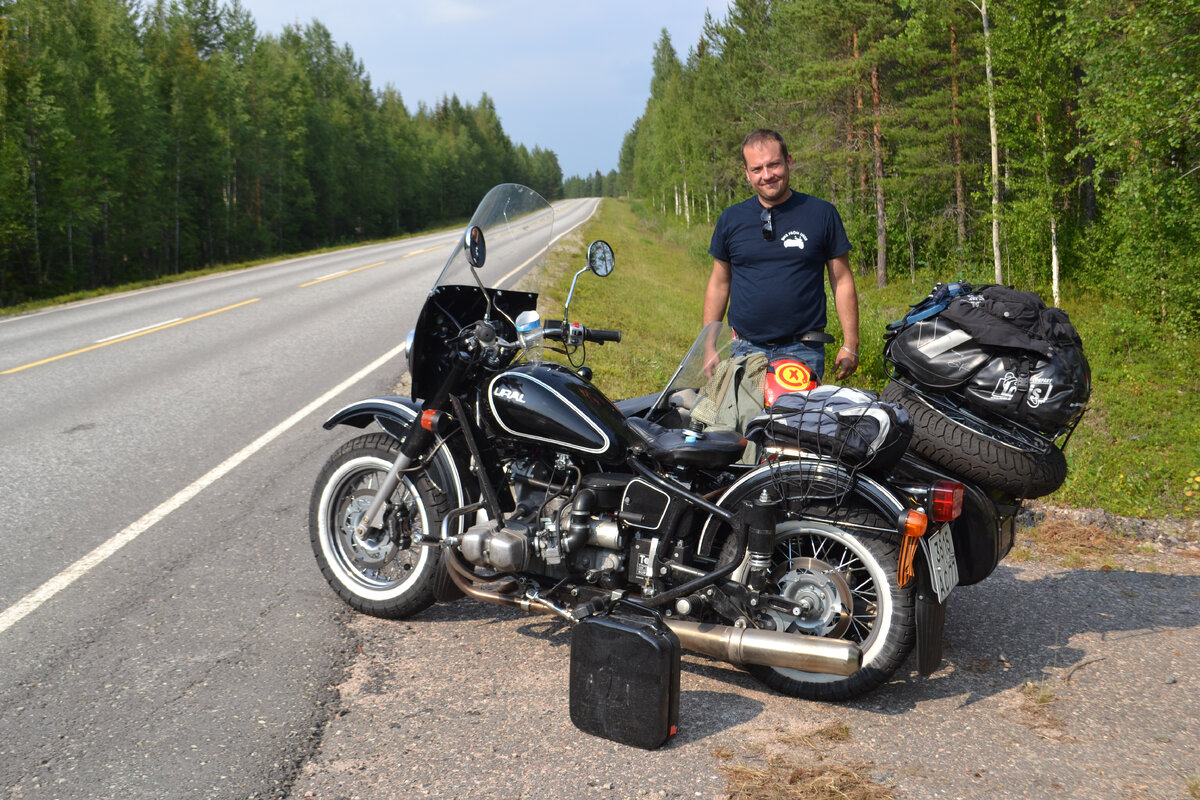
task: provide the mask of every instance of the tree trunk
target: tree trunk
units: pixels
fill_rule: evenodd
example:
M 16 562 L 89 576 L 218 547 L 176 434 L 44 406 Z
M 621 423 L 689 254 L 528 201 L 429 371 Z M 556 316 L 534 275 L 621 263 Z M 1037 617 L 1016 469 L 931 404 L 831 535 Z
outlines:
M 952 128 L 954 159 L 955 207 L 957 242 L 960 251 L 966 245 L 966 196 L 963 169 L 963 137 L 961 120 L 959 115 L 960 97 L 960 89 L 958 79 L 958 48 L 956 27 L 951 25 L 950 32 L 951 62 L 951 98 Z
M 877 242 L 876 265 L 876 277 L 877 287 L 881 288 L 887 286 L 887 228 L 883 163 L 881 121 L 882 117 L 879 72 L 878 65 L 871 68 L 871 79 L 874 117 L 872 145 L 874 153 L 874 158 Z
M 1049 215 L 1049 221 L 1051 241 L 1052 297 L 1054 306 L 1060 306 L 1059 277 L 1059 263 L 1057 239 L 1057 221 L 1054 209 L 1054 190 L 1050 179 L 1049 166 L 1048 138 L 1043 117 L 1039 112 L 1036 116 L 1042 143 L 1044 172 L 1050 208 Z
M 1003 275 L 1000 242 L 999 155 L 992 59 L 991 55 L 990 24 L 987 9 L 987 0 L 981 0 L 980 4 L 974 5 L 981 14 L 984 37 L 986 82 L 988 103 L 991 156 L 992 220 L 992 234 L 995 281 L 998 285 L 1003 283 Z

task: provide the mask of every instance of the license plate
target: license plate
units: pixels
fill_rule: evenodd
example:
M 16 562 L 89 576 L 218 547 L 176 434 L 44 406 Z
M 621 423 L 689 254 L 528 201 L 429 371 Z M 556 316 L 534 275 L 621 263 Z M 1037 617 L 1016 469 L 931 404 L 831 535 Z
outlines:
M 945 524 L 934 534 L 920 538 L 930 569 L 931 581 L 939 602 L 943 602 L 958 583 L 959 577 L 953 541 L 949 525 Z

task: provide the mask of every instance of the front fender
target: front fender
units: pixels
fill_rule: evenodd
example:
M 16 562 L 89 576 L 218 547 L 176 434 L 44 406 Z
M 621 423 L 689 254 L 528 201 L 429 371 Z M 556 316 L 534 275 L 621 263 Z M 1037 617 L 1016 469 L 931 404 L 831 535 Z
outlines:
M 423 411 L 423 404 L 406 397 L 396 396 L 380 396 L 355 402 L 337 411 L 322 424 L 328 430 L 340 425 L 348 425 L 359 428 L 365 428 L 373 422 L 394 438 L 402 441 L 411 423 Z M 450 502 L 451 508 L 461 508 L 470 502 L 467 498 L 475 494 L 464 480 L 464 475 L 470 476 L 464 465 L 461 470 L 459 461 L 451 450 L 448 441 L 443 440 L 426 460 L 426 472 Z M 440 531 L 429 531 L 430 535 L 440 536 Z
M 377 423 L 386 431 L 398 439 L 402 438 L 408 426 L 421 412 L 423 404 L 406 397 L 396 396 L 382 396 L 358 401 L 342 408 L 324 422 L 323 427 L 328 430 L 338 425 L 346 424 L 363 429 L 373 422 Z

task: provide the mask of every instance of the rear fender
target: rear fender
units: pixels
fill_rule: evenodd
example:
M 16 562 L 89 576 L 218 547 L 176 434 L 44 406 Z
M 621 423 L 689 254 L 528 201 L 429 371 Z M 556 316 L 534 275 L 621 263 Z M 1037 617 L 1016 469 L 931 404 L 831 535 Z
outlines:
M 406 397 L 392 396 L 382 396 L 355 402 L 334 413 L 322 426 L 328 430 L 342 424 L 364 429 L 373 422 L 397 440 L 402 441 L 410 424 L 422 412 L 423 404 Z M 466 466 L 459 464 L 447 441 L 442 441 L 427 458 L 427 472 L 437 487 L 445 493 L 453 508 L 460 508 L 468 504 L 467 497 L 475 495 L 470 489 L 474 485 Z M 459 518 L 459 528 L 462 524 L 462 518 Z
M 818 481 L 830 490 L 829 494 L 848 500 L 856 498 L 889 520 L 896 520 L 906 509 L 905 504 L 885 486 L 862 472 L 852 472 L 842 465 L 830 459 L 815 457 L 803 457 L 798 459 L 762 465 L 748 472 L 725 490 L 715 504 L 736 513 L 742 502 L 755 497 L 765 488 L 772 488 L 777 481 L 792 478 L 808 481 Z M 721 528 L 721 521 L 710 516 L 701 531 L 698 550 L 701 554 L 711 554 L 714 545 L 719 543 L 714 540 Z

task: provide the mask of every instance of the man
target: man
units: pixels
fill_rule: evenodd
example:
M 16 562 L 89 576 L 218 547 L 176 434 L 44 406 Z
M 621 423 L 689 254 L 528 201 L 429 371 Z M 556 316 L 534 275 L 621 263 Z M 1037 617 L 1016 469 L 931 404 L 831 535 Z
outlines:
M 735 337 L 730 354 L 737 357 L 755 351 L 764 352 L 769 360 L 788 355 L 803 361 L 818 378 L 824 375 L 825 345 L 834 339 L 823 332 L 827 321 L 823 269 L 827 271 L 844 340 L 835 357 L 837 381 L 853 375 L 859 364 L 858 301 L 848 256 L 851 246 L 836 208 L 826 201 L 789 189 L 792 159 L 779 132 L 761 129 L 749 133 L 741 146 L 746 177 L 756 195 L 725 210 L 717 222 L 709 251 L 715 261 L 704 299 L 703 323 L 722 320 L 728 307 L 728 321 Z M 711 371 L 716 366 L 714 353 L 706 366 Z

